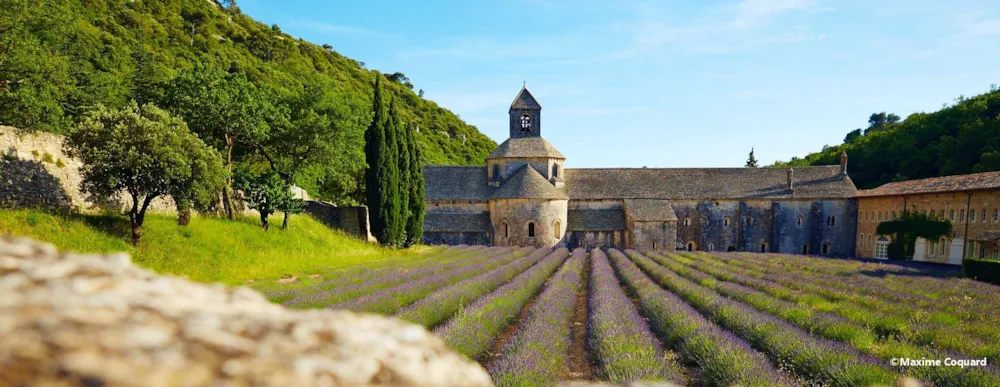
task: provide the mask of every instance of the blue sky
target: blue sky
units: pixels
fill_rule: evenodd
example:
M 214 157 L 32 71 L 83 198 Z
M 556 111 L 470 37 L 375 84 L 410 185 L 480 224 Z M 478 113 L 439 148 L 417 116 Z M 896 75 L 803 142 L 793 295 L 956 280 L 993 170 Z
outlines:
M 542 105 L 542 134 L 567 157 L 567 167 L 711 167 L 742 166 L 752 146 L 763 163 L 784 160 L 842 142 L 847 131 L 867 125 L 867 116 L 876 111 L 894 112 L 904 118 L 911 113 L 935 111 L 961 95 L 970 96 L 988 91 L 991 84 L 1000 83 L 1000 3 L 995 0 L 854 0 L 610 1 L 501 0 L 491 1 L 291 1 L 239 0 L 243 12 L 267 24 L 277 23 L 284 32 L 319 44 L 330 43 L 338 52 L 385 72 L 403 71 L 429 98 L 458 114 L 499 143 L 507 137 L 507 108 L 524 81 Z

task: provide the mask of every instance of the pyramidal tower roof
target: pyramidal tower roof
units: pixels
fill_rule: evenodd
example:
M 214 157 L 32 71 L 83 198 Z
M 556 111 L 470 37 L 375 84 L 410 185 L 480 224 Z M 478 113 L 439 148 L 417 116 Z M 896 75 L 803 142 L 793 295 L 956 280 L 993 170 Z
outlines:
M 536 109 L 540 110 L 541 106 L 525 86 L 520 91 L 512 103 L 510 108 L 511 110 L 518 109 Z

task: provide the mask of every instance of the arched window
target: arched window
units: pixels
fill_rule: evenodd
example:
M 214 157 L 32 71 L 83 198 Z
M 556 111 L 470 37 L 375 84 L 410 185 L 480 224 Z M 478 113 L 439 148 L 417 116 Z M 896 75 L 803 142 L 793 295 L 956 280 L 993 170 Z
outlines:
M 690 217 L 685 217 L 683 220 L 683 225 L 685 226 L 689 226 L 690 224 Z
M 965 222 L 965 210 L 961 208 L 959 218 L 959 222 Z
M 804 223 L 804 217 L 802 216 L 798 216 L 797 219 L 797 226 L 802 226 Z
M 892 211 L 892 220 L 896 220 L 897 218 L 897 213 L 896 211 Z
M 953 210 L 949 210 L 949 219 L 950 221 L 954 221 L 955 219 L 955 211 Z
M 534 238 L 535 236 L 535 224 L 533 221 L 528 223 L 528 237 L 530 238 Z
M 509 236 L 509 232 L 508 223 L 505 221 L 504 220 L 502 224 L 503 236 L 506 238 L 510 237 Z
M 934 217 L 935 219 L 935 210 L 931 210 L 929 214 L 929 217 L 933 219 Z
M 808 255 L 809 247 L 808 243 L 804 243 L 802 247 L 802 254 L 804 255 Z
M 559 169 L 559 165 L 557 164 L 553 164 L 552 169 L 552 174 L 551 172 L 552 177 L 558 177 Z
M 993 222 L 995 223 L 999 221 L 1000 221 L 1000 210 L 996 209 L 994 209 L 993 212 Z
M 728 216 L 727 215 L 724 219 L 724 224 L 725 226 L 729 226 L 731 223 L 731 218 Z
M 657 248 L 657 240 L 653 240 L 652 243 L 652 250 L 656 250 Z
M 831 215 L 830 226 L 835 226 L 836 224 L 836 217 Z
M 830 245 L 827 241 L 827 243 L 824 243 L 822 247 L 822 254 L 824 255 L 828 255 L 829 253 Z
M 880 236 L 875 243 L 874 258 L 884 259 L 888 258 L 887 253 L 889 242 L 888 238 L 884 237 L 885 236 Z
M 521 132 L 526 133 L 531 131 L 531 118 L 529 114 L 525 113 L 520 116 Z
M 760 245 L 760 251 L 761 253 L 765 253 L 767 252 L 767 248 L 768 246 L 766 242 L 765 242 Z
M 754 222 L 754 219 L 750 216 L 749 215 L 746 219 L 746 225 L 748 226 L 752 226 Z
M 984 209 L 982 209 L 982 213 L 981 222 L 985 223 L 987 220 L 987 211 L 984 207 Z
M 561 225 L 559 220 L 555 220 L 553 224 L 554 233 L 554 237 L 557 239 L 561 238 Z
M 859 248 L 864 248 L 865 246 L 865 236 L 862 232 L 859 237 L 859 243 L 858 241 Z
M 947 241 L 943 236 L 940 241 L 940 247 L 939 252 L 941 257 L 945 257 Z
M 882 211 L 878 212 L 878 216 L 877 218 L 879 219 L 877 219 L 880 223 L 882 220 L 882 212 L 880 212 Z
M 714 251 L 715 250 L 715 246 L 714 243 L 710 243 L 708 247 L 709 252 L 710 251 Z
M 689 241 L 687 244 L 687 251 L 693 251 L 696 249 L 696 245 L 694 241 Z
M 500 165 L 498 164 L 493 164 L 493 178 L 495 179 L 499 179 L 500 177 Z
M 869 220 L 869 214 L 868 212 L 864 212 L 864 220 L 867 221 Z
M 969 213 L 969 219 L 968 217 L 969 222 L 975 222 L 976 220 L 976 210 L 971 210 Z
M 867 236 L 868 240 L 867 241 L 869 249 L 873 244 L 873 236 L 874 235 L 870 234 Z

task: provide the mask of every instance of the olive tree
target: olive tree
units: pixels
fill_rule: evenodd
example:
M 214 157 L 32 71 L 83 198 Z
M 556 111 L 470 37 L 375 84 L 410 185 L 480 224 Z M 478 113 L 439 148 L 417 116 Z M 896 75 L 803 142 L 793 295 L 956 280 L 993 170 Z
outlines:
M 200 191 L 225 174 L 218 154 L 202 142 L 196 135 L 189 131 L 184 121 L 152 105 L 139 105 L 133 101 L 121 109 L 111 109 L 100 106 L 88 113 L 67 137 L 65 146 L 68 153 L 83 163 L 81 188 L 85 192 L 99 198 L 109 199 L 122 192 L 130 196 L 131 204 L 128 213 L 131 225 L 132 242 L 138 246 L 146 212 L 154 198 L 169 195 L 180 198 L 195 198 L 201 195 Z

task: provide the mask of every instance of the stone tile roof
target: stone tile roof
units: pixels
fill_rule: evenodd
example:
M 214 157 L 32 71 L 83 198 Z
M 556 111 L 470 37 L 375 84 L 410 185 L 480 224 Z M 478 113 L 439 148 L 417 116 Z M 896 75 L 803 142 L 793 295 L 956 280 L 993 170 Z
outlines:
M 787 189 L 787 168 L 620 168 L 598 169 L 567 169 L 565 173 L 565 184 L 572 199 L 630 199 L 637 198 L 660 199 L 742 199 L 847 198 L 852 197 L 858 192 L 849 177 L 840 178 L 838 166 L 797 167 L 794 171 L 794 190 Z
M 551 144 L 541 137 L 523 137 L 519 138 L 510 138 L 502 143 L 489 155 L 487 159 L 518 157 L 526 158 L 530 157 L 545 158 L 552 158 L 565 159 L 565 157 Z
M 603 209 L 599 210 L 589 209 L 579 209 L 575 210 L 569 210 L 567 214 L 567 231 L 607 231 L 624 230 L 626 226 L 625 216 L 623 211 L 619 209 Z
M 527 165 L 524 165 L 516 171 L 505 181 L 501 183 L 501 186 L 490 195 L 490 199 L 514 199 L 518 198 L 531 199 L 569 199 L 564 189 L 557 188 L 533 168 Z
M 677 221 L 677 217 L 671 206 L 667 200 L 653 199 L 627 199 L 624 201 L 626 210 L 635 221 Z
M 541 106 L 526 87 L 523 87 L 514 100 L 511 105 L 510 109 L 541 109 Z
M 1000 189 L 1000 172 L 985 172 L 980 173 L 939 177 L 888 183 L 873 189 L 858 191 L 856 197 L 866 197 L 947 192 L 995 189 Z
M 492 227 L 489 213 L 466 214 L 450 213 L 441 213 L 429 212 L 425 214 L 424 223 L 424 232 L 492 232 Z
M 794 171 L 794 190 L 787 190 L 787 168 L 666 168 L 568 169 L 564 173 L 565 187 L 559 190 L 574 200 L 603 199 L 661 199 L 670 200 L 693 199 L 793 199 L 840 198 L 854 197 L 858 192 L 852 181 L 839 175 L 839 166 L 798 167 Z M 427 201 L 456 200 L 485 201 L 491 197 L 491 188 L 487 185 L 487 167 L 432 167 L 424 168 Z M 536 172 L 541 181 L 546 180 Z
M 484 201 L 488 200 L 490 188 L 487 183 L 488 176 L 486 167 L 448 166 L 425 166 L 424 170 L 425 186 L 425 196 L 427 201 Z

